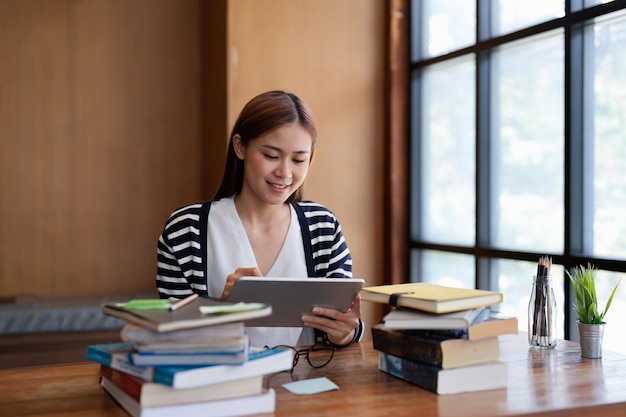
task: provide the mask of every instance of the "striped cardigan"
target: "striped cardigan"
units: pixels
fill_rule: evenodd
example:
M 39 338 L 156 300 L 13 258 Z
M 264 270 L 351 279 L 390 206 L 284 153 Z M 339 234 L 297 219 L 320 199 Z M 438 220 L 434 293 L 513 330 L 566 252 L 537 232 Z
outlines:
M 197 292 L 201 296 L 208 296 L 207 283 L 207 251 L 203 248 L 207 241 L 207 224 L 211 201 L 205 201 L 180 207 L 171 214 L 158 241 L 157 254 L 157 270 L 156 283 L 160 298 L 182 298 Z M 322 205 L 309 201 L 301 201 L 292 204 L 300 224 L 308 274 L 311 277 L 344 278 L 352 278 L 352 258 L 339 224 L 333 213 Z M 353 341 L 359 341 L 363 332 L 363 323 L 361 320 Z
M 185 206 L 174 211 L 168 220 L 158 242 L 157 257 L 158 266 L 157 275 L 157 287 L 161 298 L 175 297 L 180 298 L 196 293 L 202 296 L 208 296 L 207 287 L 207 260 L 205 246 L 207 239 L 207 223 L 211 200 Z M 338 222 L 332 212 L 320 205 L 312 202 L 299 202 L 293 204 L 300 224 L 308 274 L 312 277 L 327 277 L 331 278 L 352 276 L 352 259 Z

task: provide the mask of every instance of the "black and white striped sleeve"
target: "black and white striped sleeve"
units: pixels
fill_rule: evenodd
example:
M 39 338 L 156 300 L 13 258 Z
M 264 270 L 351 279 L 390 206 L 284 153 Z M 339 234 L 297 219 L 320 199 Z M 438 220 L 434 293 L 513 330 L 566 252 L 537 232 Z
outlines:
M 157 250 L 157 268 L 156 283 L 160 298 L 182 298 L 195 293 L 202 295 L 207 295 L 206 270 L 206 257 L 203 249 L 202 239 L 206 239 L 206 225 L 210 203 L 204 202 L 182 207 L 173 212 L 169 218 L 158 241 Z

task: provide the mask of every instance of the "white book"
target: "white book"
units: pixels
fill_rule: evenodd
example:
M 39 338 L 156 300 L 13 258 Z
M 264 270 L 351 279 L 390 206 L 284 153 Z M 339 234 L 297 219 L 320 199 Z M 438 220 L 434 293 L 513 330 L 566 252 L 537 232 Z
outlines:
M 196 416 L 209 417 L 234 417 L 254 414 L 273 413 L 275 410 L 275 391 L 271 388 L 260 394 L 222 400 L 193 402 L 171 406 L 149 407 L 143 407 L 135 400 L 106 378 L 101 378 L 101 386 L 133 417 L 166 417 L 179 416 L 192 417 Z
M 465 310 L 449 313 L 437 314 L 411 309 L 395 309 L 384 316 L 383 320 L 385 328 L 405 330 L 410 329 L 420 330 L 435 329 L 467 329 L 476 318 L 485 309 L 480 307 L 473 309 Z

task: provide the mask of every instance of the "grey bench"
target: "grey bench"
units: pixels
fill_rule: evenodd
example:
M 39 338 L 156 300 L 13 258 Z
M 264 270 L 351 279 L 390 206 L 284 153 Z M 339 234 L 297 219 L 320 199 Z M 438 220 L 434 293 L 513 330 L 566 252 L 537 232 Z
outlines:
M 0 305 L 0 335 L 5 335 L 50 332 L 93 331 L 120 329 L 124 325 L 124 321 L 113 317 L 104 315 L 99 307 L 105 302 L 121 302 L 137 298 L 155 298 L 155 294 L 124 294 L 112 296 L 55 297 L 16 297 L 9 299 L 3 299 Z

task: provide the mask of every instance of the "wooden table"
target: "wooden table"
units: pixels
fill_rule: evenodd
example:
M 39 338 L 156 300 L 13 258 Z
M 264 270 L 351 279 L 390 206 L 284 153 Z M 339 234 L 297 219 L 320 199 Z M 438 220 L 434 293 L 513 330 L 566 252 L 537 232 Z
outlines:
M 556 350 L 540 352 L 529 349 L 524 334 L 501 337 L 501 358 L 509 365 L 509 383 L 506 389 L 438 396 L 377 370 L 377 353 L 367 341 L 338 351 L 330 364 L 326 368 L 312 369 L 302 359 L 292 375 L 286 372 L 270 376 L 267 380 L 268 385 L 275 388 L 277 395 L 276 416 L 400 416 L 461 416 L 465 417 L 516 416 L 539 413 L 543 416 L 626 416 L 626 356 L 604 351 L 604 359 L 594 360 L 581 358 L 578 344 L 560 340 Z M 0 371 L 0 416 L 124 416 L 128 415 L 98 386 L 98 364 L 88 363 L 24 368 Z M 339 386 L 340 390 L 307 396 L 297 396 L 281 387 L 284 382 L 326 376 Z

